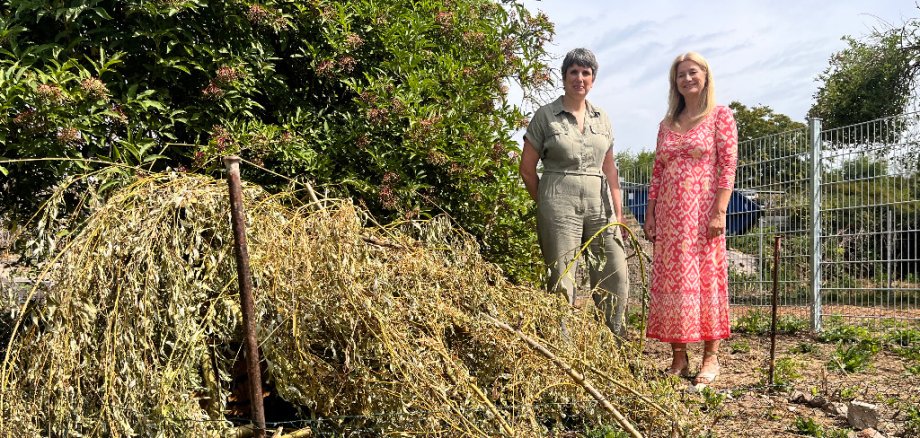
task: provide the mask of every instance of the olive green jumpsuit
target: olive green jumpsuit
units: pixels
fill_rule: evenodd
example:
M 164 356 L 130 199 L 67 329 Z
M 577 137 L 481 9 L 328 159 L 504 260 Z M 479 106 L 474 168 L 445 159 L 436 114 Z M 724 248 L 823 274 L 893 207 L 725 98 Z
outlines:
M 564 110 L 561 97 L 536 111 L 527 129 L 526 136 L 542 160 L 544 171 L 538 182 L 537 215 L 538 235 L 543 256 L 549 270 L 548 289 L 562 293 L 574 304 L 576 289 L 575 272 L 578 262 L 575 258 L 581 246 L 605 226 L 616 220 L 607 178 L 601 170 L 605 155 L 612 146 L 613 136 L 609 119 L 602 110 L 586 102 L 584 130 L 580 132 L 574 115 Z M 589 275 L 595 303 L 604 315 L 607 326 L 616 334 L 623 334 L 625 309 L 629 288 L 627 264 L 622 240 L 618 228 L 611 225 L 591 242 L 585 258 L 588 264 Z

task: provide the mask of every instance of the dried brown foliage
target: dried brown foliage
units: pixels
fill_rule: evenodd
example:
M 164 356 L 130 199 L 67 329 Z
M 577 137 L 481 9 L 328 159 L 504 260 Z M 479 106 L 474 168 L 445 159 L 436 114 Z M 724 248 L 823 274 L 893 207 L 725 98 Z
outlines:
M 359 429 L 385 435 L 498 436 L 511 427 L 515 436 L 540 436 L 565 430 L 585 431 L 614 422 L 561 370 L 516 337 L 483 318 L 485 313 L 553 346 L 553 352 L 591 380 L 594 386 L 647 435 L 669 435 L 674 417 L 692 420 L 696 414 L 681 405 L 668 382 L 652 375 L 630 343 L 618 344 L 593 310 L 574 310 L 559 297 L 507 283 L 496 266 L 481 261 L 475 240 L 440 220 L 381 227 L 347 201 L 327 200 L 293 209 L 293 199 L 245 186 L 249 247 L 255 283 L 257 322 L 268 378 L 280 397 L 302 408 L 303 417 L 336 417 L 335 431 L 344 435 Z M 54 282 L 43 305 L 21 313 L 0 372 L 0 432 L 4 434 L 70 436 L 216 436 L 233 426 L 225 417 L 232 368 L 241 334 L 226 186 L 223 181 L 183 174 L 159 174 L 139 179 L 101 205 L 69 240 L 60 242 L 45 276 Z M 599 374 L 597 370 L 653 400 L 665 410 L 666 415 Z M 569 331 L 567 339 L 559 332 L 562 323 Z

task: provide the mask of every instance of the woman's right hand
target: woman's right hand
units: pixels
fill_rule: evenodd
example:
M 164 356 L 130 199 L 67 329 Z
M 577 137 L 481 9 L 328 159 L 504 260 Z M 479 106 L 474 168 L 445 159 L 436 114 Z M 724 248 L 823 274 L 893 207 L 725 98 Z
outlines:
M 645 222 L 643 226 L 644 235 L 647 240 L 654 242 L 655 240 L 655 218 L 653 214 L 648 214 L 647 212 Z

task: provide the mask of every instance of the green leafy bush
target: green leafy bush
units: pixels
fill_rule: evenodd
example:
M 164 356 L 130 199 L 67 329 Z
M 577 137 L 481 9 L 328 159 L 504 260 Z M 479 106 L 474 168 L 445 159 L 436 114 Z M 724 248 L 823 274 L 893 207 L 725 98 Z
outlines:
M 532 14 L 518 2 L 481 0 L 434 1 L 318 0 L 308 2 L 228 0 L 98 0 L 79 2 L 40 0 L 0 0 L 0 105 L 1 209 L 25 218 L 64 176 L 89 171 L 87 159 L 113 162 L 155 170 L 170 168 L 215 174 L 221 166 L 218 157 L 237 153 L 245 160 L 243 177 L 268 187 L 289 186 L 291 180 L 309 180 L 335 195 L 352 197 L 384 221 L 446 213 L 478 238 L 486 257 L 501 264 L 510 277 L 534 278 L 536 254 L 532 205 L 516 174 L 518 143 L 510 134 L 528 122 L 522 109 L 506 100 L 509 83 L 520 83 L 527 96 L 538 96 L 551 79 L 544 47 L 554 29 L 544 14 Z

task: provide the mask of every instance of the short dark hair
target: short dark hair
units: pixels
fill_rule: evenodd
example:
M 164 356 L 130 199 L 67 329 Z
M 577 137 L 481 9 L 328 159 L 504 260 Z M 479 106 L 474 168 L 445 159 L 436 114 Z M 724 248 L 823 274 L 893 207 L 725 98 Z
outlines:
M 593 77 L 597 75 L 598 65 L 595 55 L 590 50 L 583 48 L 577 48 L 568 52 L 563 60 L 561 72 L 564 77 L 568 69 L 573 65 L 578 65 L 582 67 L 591 68 Z

